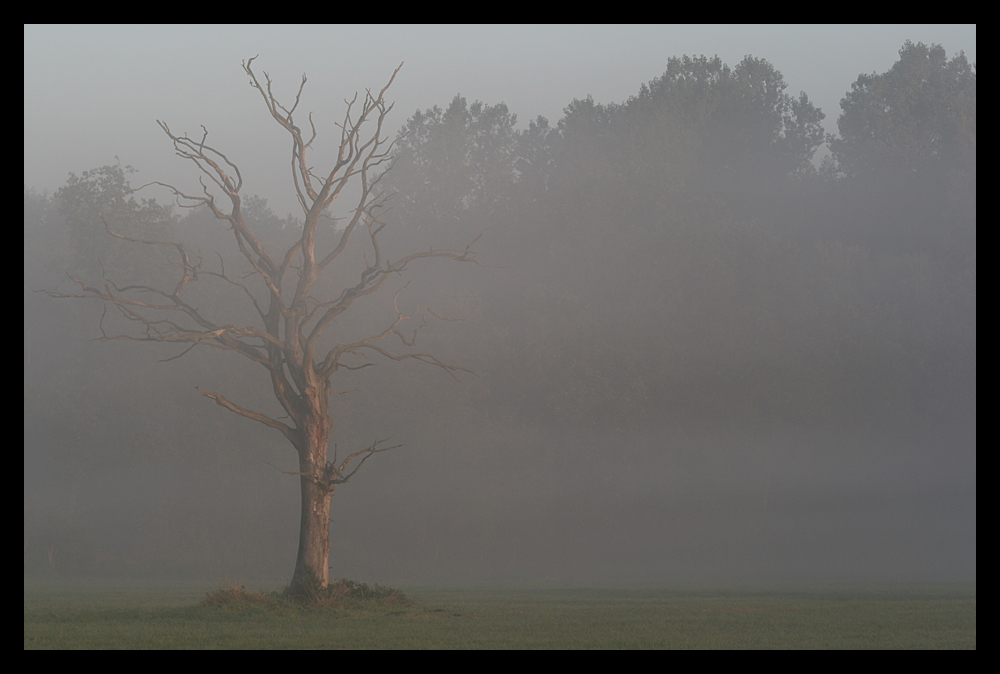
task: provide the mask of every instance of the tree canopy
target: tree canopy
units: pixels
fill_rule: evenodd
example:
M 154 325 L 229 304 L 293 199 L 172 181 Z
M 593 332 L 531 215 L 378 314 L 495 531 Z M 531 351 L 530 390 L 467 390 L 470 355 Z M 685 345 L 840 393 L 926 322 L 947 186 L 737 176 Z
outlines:
M 944 253 L 959 261 L 975 250 L 976 158 L 976 69 L 961 52 L 949 60 L 942 46 L 908 42 L 899 51 L 900 59 L 886 73 L 861 74 L 841 102 L 842 113 L 838 119 L 839 135 L 828 138 L 833 160 L 828 168 L 843 176 L 845 197 L 856 204 L 856 211 L 846 219 L 865 229 L 851 233 L 867 245 L 889 246 Z

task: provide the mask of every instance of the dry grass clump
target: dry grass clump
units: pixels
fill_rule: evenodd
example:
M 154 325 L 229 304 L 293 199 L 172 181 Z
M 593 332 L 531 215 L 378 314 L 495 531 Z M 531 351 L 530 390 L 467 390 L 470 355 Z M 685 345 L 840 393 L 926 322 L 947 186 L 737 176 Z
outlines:
M 280 598 L 274 593 L 262 593 L 249 590 L 244 584 L 227 581 L 223 581 L 223 586 L 216 590 L 209 592 L 201 602 L 203 606 L 222 607 L 232 609 L 243 609 L 253 607 L 273 607 Z
M 243 610 L 253 608 L 277 610 L 294 607 L 311 608 L 374 608 L 380 606 L 412 606 L 417 605 L 400 590 L 375 584 L 371 585 L 338 577 L 323 588 L 318 583 L 308 584 L 299 592 L 292 595 L 287 588 L 283 593 L 274 592 L 262 593 L 250 590 L 243 584 L 224 581 L 222 587 L 207 594 L 201 603 L 205 606 L 220 607 L 230 610 Z
M 343 578 L 334 579 L 324 588 L 316 579 L 312 578 L 301 586 L 296 594 L 286 589 L 285 596 L 312 607 L 323 608 L 358 607 L 377 605 L 409 606 L 415 604 L 399 590 L 375 584 L 371 586 L 367 584 Z
M 397 606 L 409 606 L 415 604 L 402 591 L 375 584 L 371 586 L 363 583 L 342 578 L 337 578 L 330 582 L 327 587 L 310 592 L 307 598 L 312 603 L 319 606 L 331 606 L 354 605 L 370 603 Z

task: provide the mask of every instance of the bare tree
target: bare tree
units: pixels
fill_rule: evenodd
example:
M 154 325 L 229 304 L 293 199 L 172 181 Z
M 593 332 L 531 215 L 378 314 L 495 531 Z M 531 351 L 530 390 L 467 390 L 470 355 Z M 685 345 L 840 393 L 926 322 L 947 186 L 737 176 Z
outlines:
M 191 161 L 201 173 L 202 195 L 190 195 L 168 184 L 153 182 L 172 191 L 181 207 L 207 207 L 217 219 L 227 222 L 238 249 L 267 290 L 255 292 L 244 279 L 227 275 L 224 266 L 218 271 L 204 271 L 184 244 L 133 238 L 114 233 L 105 218 L 105 231 L 120 239 L 150 246 L 166 246 L 176 251 L 180 278 L 174 288 L 165 290 L 143 285 L 117 285 L 106 276 L 98 289 L 70 275 L 81 290 L 75 293 L 48 292 L 53 297 L 95 298 L 115 307 L 141 329 L 135 334 L 106 334 L 102 325 L 102 338 L 190 344 L 178 357 L 199 345 L 237 352 L 267 370 L 275 397 L 287 414 L 288 423 L 247 408 L 214 391 L 196 389 L 224 408 L 281 432 L 298 453 L 301 490 L 300 541 L 290 592 L 296 593 L 329 583 L 329 510 L 336 485 L 347 482 L 371 455 L 396 448 L 380 439 L 342 459 L 327 457 L 333 419 L 328 412 L 332 376 L 339 370 L 359 369 L 369 364 L 348 358 L 376 353 L 395 361 L 414 359 L 451 372 L 470 370 L 443 362 L 429 353 L 391 351 L 384 341 L 393 336 L 411 348 L 428 314 L 441 318 L 426 306 L 404 316 L 394 298 L 395 319 L 380 331 L 356 341 L 321 348 L 320 341 L 326 328 L 360 298 L 378 291 L 390 277 L 402 273 L 415 259 L 435 257 L 474 262 L 473 242 L 463 250 L 431 250 L 405 255 L 391 262 L 384 256 L 378 240 L 386 225 L 378 218 L 389 196 L 376 187 L 391 165 L 394 142 L 383 135 L 383 125 L 392 107 L 383 98 L 403 64 L 376 95 L 368 89 L 358 109 L 358 94 L 347 103 L 336 161 L 326 174 L 315 172 L 307 156 L 317 133 L 310 114 L 308 140 L 292 119 L 307 80 L 304 75 L 291 109 L 281 105 L 272 92 L 272 82 L 265 71 L 262 85 L 252 68 L 253 57 L 242 64 L 252 86 L 259 91 L 273 119 L 292 136 L 292 178 L 305 217 L 300 237 L 279 256 L 272 255 L 247 225 L 241 205 L 241 170 L 224 154 L 207 144 L 207 129 L 200 140 L 174 134 L 164 122 L 157 120 L 179 156 Z M 185 290 L 201 276 L 218 278 L 236 288 L 260 318 L 251 325 L 218 324 L 188 301 Z M 355 281 L 320 302 L 311 295 L 323 273 L 339 258 L 355 232 L 366 237 L 365 267 Z M 325 212 L 350 183 L 360 187 L 345 227 L 334 236 L 335 245 L 328 251 L 317 251 L 317 233 Z M 206 177 L 229 201 L 220 205 Z M 404 334 L 403 325 L 419 318 L 416 327 Z

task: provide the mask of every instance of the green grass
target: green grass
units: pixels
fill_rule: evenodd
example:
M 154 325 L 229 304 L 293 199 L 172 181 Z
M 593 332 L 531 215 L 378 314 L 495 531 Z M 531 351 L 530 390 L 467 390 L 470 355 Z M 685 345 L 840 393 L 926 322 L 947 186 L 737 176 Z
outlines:
M 878 648 L 976 648 L 976 584 L 846 585 L 701 590 L 473 588 L 405 588 L 417 606 L 372 603 L 363 607 L 309 609 L 291 602 L 265 605 L 204 606 L 200 602 L 219 585 L 126 583 L 25 583 L 24 649 L 209 648 L 235 649 L 380 648 L 696 648 Z

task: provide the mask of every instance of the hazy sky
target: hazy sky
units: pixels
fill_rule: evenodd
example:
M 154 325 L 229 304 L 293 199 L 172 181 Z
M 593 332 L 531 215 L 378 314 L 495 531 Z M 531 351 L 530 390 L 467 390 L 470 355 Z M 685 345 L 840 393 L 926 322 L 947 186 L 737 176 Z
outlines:
M 190 190 L 198 189 L 194 168 L 175 156 L 155 120 L 164 120 L 174 132 L 200 135 L 202 123 L 209 129 L 209 143 L 226 153 L 243 171 L 246 193 L 263 195 L 280 214 L 296 208 L 288 169 L 289 141 L 286 133 L 267 117 L 260 95 L 248 86 L 240 61 L 258 54 L 255 71 L 271 75 L 279 100 L 291 104 L 303 71 L 309 78 L 299 111 L 314 112 L 321 140 L 332 139 L 344 111 L 343 99 L 364 88 L 381 88 L 400 61 L 406 64 L 387 96 L 396 102 L 389 128 L 395 133 L 415 110 L 447 105 L 456 94 L 491 104 L 505 102 L 523 126 L 540 114 L 555 124 L 570 101 L 592 95 L 598 103 L 620 102 L 664 70 L 669 56 L 714 54 L 733 67 L 747 54 L 766 59 L 782 72 L 792 95 L 804 90 L 827 115 L 827 130 L 835 131 L 840 99 L 860 73 L 885 72 L 896 59 L 905 39 L 943 45 L 950 58 L 962 49 L 971 63 L 977 61 L 975 25 L 831 26 L 650 26 L 502 26 L 24 26 L 24 184 L 51 191 L 64 184 L 68 174 L 115 162 L 115 155 L 140 170 L 138 181 L 162 180 Z M 317 168 L 323 167 L 323 156 L 316 155 Z

